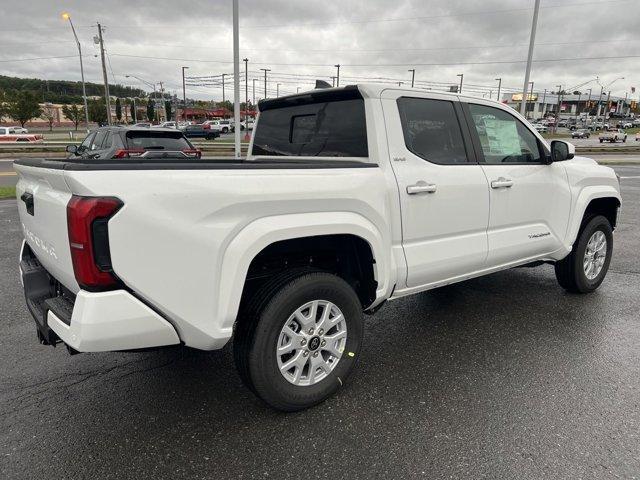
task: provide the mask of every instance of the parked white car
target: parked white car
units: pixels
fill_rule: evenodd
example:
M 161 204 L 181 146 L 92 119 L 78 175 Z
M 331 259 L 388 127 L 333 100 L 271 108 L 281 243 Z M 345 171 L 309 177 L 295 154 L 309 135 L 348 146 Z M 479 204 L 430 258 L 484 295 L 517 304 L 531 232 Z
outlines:
M 9 129 L 10 133 L 19 134 L 27 134 L 30 132 L 26 128 L 18 126 L 10 126 Z
M 620 196 L 619 181 L 612 169 L 575 155 L 573 145 L 557 139 L 549 143 L 514 110 L 494 101 L 458 95 L 367 85 L 313 91 L 261 102 L 247 159 L 128 158 L 119 161 L 22 159 L 16 161 L 18 207 L 23 233 L 20 269 L 28 306 L 42 344 L 65 343 L 72 352 L 122 351 L 181 344 L 196 349 L 215 350 L 233 340 L 235 361 L 241 378 L 257 396 L 276 409 L 293 412 L 319 403 L 344 386 L 361 354 L 364 328 L 362 312 L 376 312 L 387 301 L 521 265 L 553 264 L 560 287 L 575 293 L 593 292 L 603 281 L 610 264 Z M 539 295 L 533 283 L 519 295 Z
M 207 120 L 202 123 L 202 125 L 208 125 L 211 130 L 217 131 L 221 133 L 227 133 L 231 131 L 232 127 L 232 122 L 229 120 Z
M 602 143 L 606 141 L 613 143 L 619 141 L 626 142 L 627 138 L 627 134 L 623 129 L 610 128 L 605 131 L 601 132 L 599 136 L 599 142 Z

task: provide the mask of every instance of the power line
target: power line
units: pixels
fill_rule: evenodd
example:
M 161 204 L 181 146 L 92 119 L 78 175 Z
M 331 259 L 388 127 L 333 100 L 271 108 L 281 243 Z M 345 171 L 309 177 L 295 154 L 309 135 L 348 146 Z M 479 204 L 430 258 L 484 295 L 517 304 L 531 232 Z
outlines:
M 78 58 L 78 54 L 74 55 L 57 56 L 41 57 L 32 57 L 28 58 L 10 59 L 4 59 L 0 60 L 0 64 L 1 63 L 20 62 L 38 60 L 62 59 L 69 58 Z M 90 55 L 83 55 L 83 57 L 90 57 Z
M 433 62 L 421 63 L 417 62 L 384 64 L 341 64 L 341 66 L 348 67 L 395 67 L 418 66 L 449 66 L 472 65 L 483 65 L 514 64 L 525 63 L 527 60 L 497 60 L 495 61 L 461 62 Z M 207 63 L 226 64 L 231 64 L 231 61 L 180 58 L 174 57 L 162 57 L 124 54 L 112 53 L 113 56 L 133 58 L 139 58 L 157 60 Z M 535 63 L 562 62 L 571 61 L 594 60 L 606 60 L 640 58 L 640 55 L 622 55 L 620 56 L 606 56 L 578 57 L 551 59 L 536 59 L 532 61 Z M 333 67 L 334 64 L 291 63 L 262 62 L 253 61 L 252 64 L 278 66 L 296 66 L 319 67 Z

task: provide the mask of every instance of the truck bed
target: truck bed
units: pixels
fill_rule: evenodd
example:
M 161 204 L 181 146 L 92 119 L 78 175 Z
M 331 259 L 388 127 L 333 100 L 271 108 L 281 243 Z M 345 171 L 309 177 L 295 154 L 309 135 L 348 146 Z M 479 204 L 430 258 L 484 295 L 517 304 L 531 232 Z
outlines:
M 252 160 L 238 159 L 231 157 L 222 157 L 196 160 L 170 159 L 131 159 L 121 160 L 113 159 L 107 160 L 24 158 L 15 160 L 14 164 L 19 165 L 59 170 L 76 171 L 120 170 L 230 170 L 247 169 L 251 170 L 258 169 L 315 169 L 338 168 L 376 168 L 377 164 L 368 162 L 348 160 L 325 160 L 307 159 L 285 160 L 270 159 Z

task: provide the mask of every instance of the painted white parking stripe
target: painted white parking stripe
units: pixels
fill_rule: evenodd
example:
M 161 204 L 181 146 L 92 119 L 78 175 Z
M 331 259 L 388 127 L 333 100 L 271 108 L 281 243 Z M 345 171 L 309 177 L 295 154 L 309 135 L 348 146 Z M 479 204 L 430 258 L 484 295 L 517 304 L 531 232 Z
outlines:
M 636 179 L 640 178 L 640 176 L 622 176 L 619 178 L 624 179 Z

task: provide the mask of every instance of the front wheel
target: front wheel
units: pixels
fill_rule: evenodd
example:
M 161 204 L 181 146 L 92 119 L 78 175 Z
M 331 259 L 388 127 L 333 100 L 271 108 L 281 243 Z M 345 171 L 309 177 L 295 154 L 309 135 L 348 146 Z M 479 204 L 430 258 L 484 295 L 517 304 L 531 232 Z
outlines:
M 606 217 L 599 215 L 589 220 L 582 228 L 570 254 L 566 258 L 555 263 L 555 274 L 560 285 L 569 292 L 576 293 L 588 293 L 597 289 L 604 280 L 609 267 L 613 250 L 613 238 L 611 225 Z
M 344 384 L 354 368 L 361 348 L 363 333 L 362 306 L 353 288 L 338 276 L 318 271 L 304 271 L 300 273 L 286 272 L 268 282 L 243 306 L 234 336 L 234 355 L 237 368 L 244 383 L 262 400 L 275 409 L 289 412 L 305 409 L 323 401 L 333 394 Z

